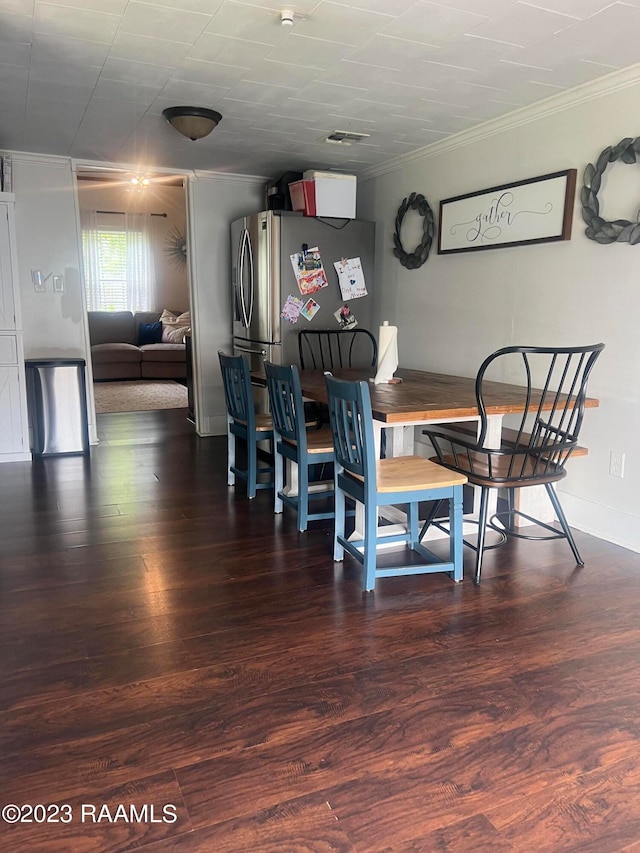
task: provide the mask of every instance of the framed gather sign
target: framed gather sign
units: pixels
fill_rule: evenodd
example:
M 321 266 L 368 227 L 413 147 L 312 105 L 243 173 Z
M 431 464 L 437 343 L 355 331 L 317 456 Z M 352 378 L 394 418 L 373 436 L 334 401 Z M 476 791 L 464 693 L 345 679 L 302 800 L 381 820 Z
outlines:
M 570 239 L 576 179 L 576 169 L 570 169 L 447 199 L 440 202 L 438 254 L 443 254 Z

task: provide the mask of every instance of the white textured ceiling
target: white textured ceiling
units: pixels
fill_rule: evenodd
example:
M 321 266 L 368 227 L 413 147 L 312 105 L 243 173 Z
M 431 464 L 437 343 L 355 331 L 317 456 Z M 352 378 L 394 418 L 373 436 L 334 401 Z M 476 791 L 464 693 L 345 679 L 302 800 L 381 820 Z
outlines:
M 356 173 L 637 62 L 640 58 L 640 0 L 538 0 L 529 3 L 510 0 L 301 0 L 279 4 L 267 0 L 0 0 L 0 147 L 86 159 L 182 169 L 206 169 L 276 177 L 284 171 L 332 167 Z M 182 104 L 211 107 L 224 117 L 210 136 L 194 143 L 181 137 L 162 117 L 163 108 Z M 368 140 L 346 147 L 320 141 L 336 129 L 370 133 Z M 296 12 L 293 26 L 285 29 L 279 19 L 283 6 Z

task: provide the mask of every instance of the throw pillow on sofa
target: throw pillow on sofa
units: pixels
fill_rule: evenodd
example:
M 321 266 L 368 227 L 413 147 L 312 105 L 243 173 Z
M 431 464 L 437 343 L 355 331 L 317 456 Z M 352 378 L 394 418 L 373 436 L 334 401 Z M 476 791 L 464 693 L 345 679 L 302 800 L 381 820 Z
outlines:
M 177 316 L 165 309 L 160 317 L 160 321 L 162 325 L 162 343 L 184 343 L 185 334 L 191 332 L 191 325 L 190 312 L 188 311 Z
M 161 343 L 162 339 L 163 326 L 161 322 L 159 321 L 152 323 L 140 323 L 138 327 L 138 346 Z

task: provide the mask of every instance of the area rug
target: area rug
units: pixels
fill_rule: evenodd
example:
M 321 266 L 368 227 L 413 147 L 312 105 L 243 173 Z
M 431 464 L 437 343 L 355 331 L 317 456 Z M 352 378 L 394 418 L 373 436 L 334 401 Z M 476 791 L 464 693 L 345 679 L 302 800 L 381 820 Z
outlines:
M 100 414 L 104 413 L 131 412 L 175 408 L 188 408 L 187 388 L 177 382 L 169 380 L 132 380 L 94 383 L 94 392 L 96 413 Z

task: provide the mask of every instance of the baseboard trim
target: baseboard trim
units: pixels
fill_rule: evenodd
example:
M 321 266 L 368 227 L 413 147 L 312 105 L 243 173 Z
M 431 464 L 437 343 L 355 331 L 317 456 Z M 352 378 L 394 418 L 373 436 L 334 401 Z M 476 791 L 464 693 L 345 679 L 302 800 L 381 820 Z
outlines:
M 209 416 L 204 418 L 204 431 L 197 433 L 203 437 L 212 436 L 226 435 L 227 431 L 227 422 L 226 415 L 220 415 L 216 416 Z
M 636 552 L 640 553 L 640 518 L 636 515 L 584 499 L 559 490 L 563 508 L 571 526 L 581 531 Z

